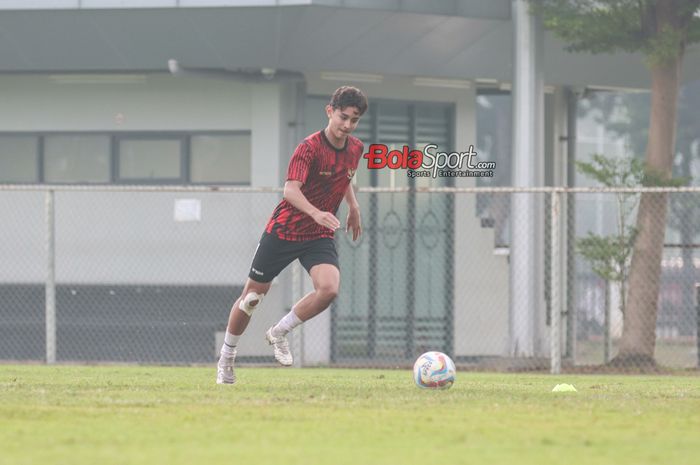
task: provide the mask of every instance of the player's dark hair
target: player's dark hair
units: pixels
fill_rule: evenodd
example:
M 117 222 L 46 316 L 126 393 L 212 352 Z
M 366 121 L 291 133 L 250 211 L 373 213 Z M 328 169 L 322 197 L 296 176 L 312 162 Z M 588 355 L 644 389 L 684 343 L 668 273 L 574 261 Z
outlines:
M 360 115 L 364 114 L 368 107 L 368 103 L 366 95 L 358 88 L 350 86 L 343 86 L 335 90 L 332 96 L 329 104 L 334 110 L 339 109 L 341 110 L 347 107 L 356 107 L 359 111 Z

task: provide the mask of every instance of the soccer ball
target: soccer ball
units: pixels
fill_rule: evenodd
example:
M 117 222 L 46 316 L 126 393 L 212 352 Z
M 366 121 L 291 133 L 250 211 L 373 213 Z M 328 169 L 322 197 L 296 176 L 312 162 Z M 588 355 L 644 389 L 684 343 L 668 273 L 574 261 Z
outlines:
M 428 389 L 448 389 L 453 385 L 456 375 L 456 371 L 454 363 L 446 354 L 435 351 L 423 353 L 416 361 L 413 368 L 415 382 L 418 387 Z

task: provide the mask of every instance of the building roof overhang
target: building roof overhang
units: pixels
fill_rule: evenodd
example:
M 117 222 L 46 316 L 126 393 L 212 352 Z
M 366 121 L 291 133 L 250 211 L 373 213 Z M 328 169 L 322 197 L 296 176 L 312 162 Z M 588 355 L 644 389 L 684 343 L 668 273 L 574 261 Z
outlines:
M 60 73 L 83 72 L 166 72 L 168 60 L 174 58 L 183 66 L 198 68 L 238 70 L 267 68 L 301 72 L 341 71 L 361 73 L 477 80 L 506 83 L 513 80 L 513 31 L 509 0 L 442 2 L 358 2 L 354 7 L 338 0 L 273 1 L 277 6 L 240 6 L 185 8 L 82 8 L 22 10 L 5 10 L 0 16 L 0 72 L 37 72 Z M 571 54 L 563 50 L 563 42 L 546 33 L 543 54 L 544 81 L 549 85 L 648 88 L 650 80 L 641 55 L 624 53 L 612 55 Z M 700 46 L 688 48 L 684 66 L 684 80 L 700 79 Z

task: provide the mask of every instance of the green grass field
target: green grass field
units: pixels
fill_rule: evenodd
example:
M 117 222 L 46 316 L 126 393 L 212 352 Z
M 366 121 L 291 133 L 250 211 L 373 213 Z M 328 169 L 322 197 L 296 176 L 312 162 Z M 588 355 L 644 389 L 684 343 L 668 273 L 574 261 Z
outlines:
M 700 464 L 700 377 L 556 376 L 521 374 L 458 373 L 456 385 L 449 391 L 424 391 L 414 387 L 409 371 L 324 369 L 238 368 L 239 383 L 234 386 L 214 385 L 214 368 L 167 367 L 0 366 L 0 464 L 256 464 L 350 464 L 354 465 L 413 464 Z M 550 393 L 553 385 L 563 382 L 575 384 L 579 393 Z

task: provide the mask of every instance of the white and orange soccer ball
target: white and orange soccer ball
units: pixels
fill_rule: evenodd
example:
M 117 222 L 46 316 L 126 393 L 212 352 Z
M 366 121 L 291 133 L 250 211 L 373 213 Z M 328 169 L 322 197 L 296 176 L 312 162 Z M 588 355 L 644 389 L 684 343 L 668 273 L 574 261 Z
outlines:
M 443 353 L 435 351 L 431 351 L 425 353 L 418 357 L 413 367 L 414 381 L 418 387 L 426 389 L 448 389 L 454 384 L 456 377 L 456 369 L 454 363 L 449 356 Z

